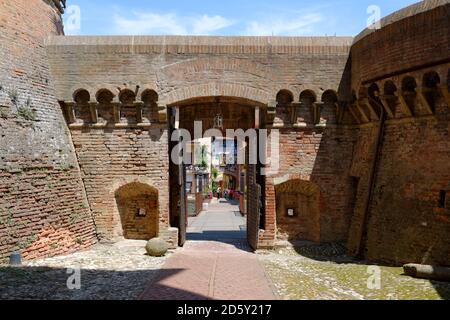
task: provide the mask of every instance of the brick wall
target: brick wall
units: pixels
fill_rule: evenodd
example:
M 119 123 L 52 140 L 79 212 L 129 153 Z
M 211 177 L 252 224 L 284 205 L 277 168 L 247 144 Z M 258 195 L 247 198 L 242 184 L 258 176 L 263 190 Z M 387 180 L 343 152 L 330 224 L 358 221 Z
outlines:
M 82 175 L 92 212 L 96 223 L 98 234 L 101 239 L 112 239 L 123 236 L 123 223 L 116 200 L 116 192 L 122 187 L 132 183 L 139 183 L 158 191 L 159 218 L 158 229 L 162 231 L 169 229 L 169 177 L 168 170 L 169 160 L 167 129 L 163 128 L 152 127 L 152 129 L 134 129 L 128 128 L 120 129 L 106 128 L 102 129 L 72 128 L 72 136 L 81 169 Z
M 362 255 L 373 261 L 398 265 L 410 262 L 443 265 L 450 265 L 449 239 L 450 231 L 450 208 L 443 196 L 450 192 L 450 148 L 449 141 L 450 99 L 449 75 L 450 63 L 449 22 L 450 2 L 446 0 L 434 0 L 419 3 L 389 17 L 383 23 L 384 27 L 376 32 L 364 31 L 356 40 L 351 52 L 352 68 L 352 88 L 356 95 L 357 103 L 353 108 L 360 125 L 350 174 L 357 180 L 357 190 L 348 244 L 350 253 Z M 387 119 L 380 128 L 381 109 Z M 371 169 L 374 168 L 373 183 L 371 186 Z M 381 131 L 379 143 L 377 137 Z M 366 117 L 358 118 L 365 113 Z
M 194 119 L 203 120 L 204 128 L 208 130 L 216 113 L 208 108 L 214 106 L 207 97 L 232 97 L 234 101 L 221 101 L 222 107 L 232 103 L 243 110 L 223 109 L 226 128 L 244 128 L 253 127 L 253 107 L 260 106 L 265 113 L 265 106 L 276 100 L 278 92 L 283 89 L 289 91 L 299 111 L 298 124 L 307 121 L 313 126 L 309 106 L 300 108 L 300 97 L 303 92 L 312 92 L 320 103 L 325 90 L 338 91 L 347 62 L 351 38 L 279 38 L 275 37 L 245 38 L 183 37 L 53 37 L 47 44 L 59 99 L 68 102 L 73 101 L 73 93 L 82 88 L 89 92 L 91 104 L 95 102 L 97 93 L 102 88 L 110 90 L 116 97 L 121 96 L 118 88 L 137 90 L 137 100 L 144 89 L 153 89 L 158 93 L 160 106 L 181 106 L 181 127 L 190 129 Z M 114 176 L 127 173 L 133 176 L 151 177 L 155 172 L 167 172 L 167 158 L 161 158 L 167 143 L 167 136 L 150 144 L 135 145 L 130 149 L 128 139 L 117 139 L 118 130 L 112 128 L 109 133 L 100 131 L 94 134 L 85 130 L 72 133 L 82 169 L 88 195 L 99 229 L 114 233 L 107 225 L 117 225 L 117 221 L 104 221 L 104 216 L 112 217 L 110 209 L 114 204 L 110 194 L 106 191 L 102 191 Z M 286 150 L 292 151 L 293 157 L 286 153 L 285 163 L 294 163 L 292 168 L 284 167 L 282 172 L 300 174 L 306 166 L 310 171 L 323 172 L 323 179 L 316 175 L 327 192 L 335 192 L 333 201 L 341 194 L 348 193 L 346 183 L 350 180 L 333 173 L 328 178 L 327 168 L 314 167 L 314 154 L 307 159 L 290 149 L 298 147 L 298 140 L 290 135 L 287 129 L 285 139 L 293 142 Z M 341 239 L 348 225 L 348 220 L 343 212 L 348 205 L 345 199 L 323 214 L 323 234 L 316 237 L 328 240 Z M 265 203 L 266 209 L 265 226 L 260 232 L 260 246 L 272 246 L 275 238 L 275 201 Z M 323 129 L 317 133 L 313 130 L 307 131 L 304 143 L 305 153 L 318 153 Z M 135 167 L 131 164 L 126 173 L 122 168 L 127 162 L 111 159 L 121 158 L 126 151 L 146 163 L 147 167 Z M 336 109 L 332 106 L 324 104 L 321 124 L 336 123 Z M 146 157 L 146 151 L 157 147 L 160 152 L 160 158 L 155 159 Z M 116 148 L 107 155 L 103 152 L 105 143 L 118 144 Z M 285 122 L 280 108 L 276 123 L 283 127 L 292 125 Z M 164 180 L 151 181 L 159 187 L 161 197 L 167 189 L 163 186 Z M 346 143 L 329 150 L 345 153 Z M 176 212 L 177 196 L 173 194 L 171 212 Z M 249 210 L 255 211 L 256 200 L 249 199 Z M 136 134 L 136 129 L 128 128 L 125 134 Z M 80 125 L 87 120 L 78 115 Z M 90 173 L 86 172 L 86 164 L 90 164 Z M 173 215 L 172 225 L 176 225 L 176 216 Z M 140 135 L 144 137 L 149 133 L 144 130 Z M 334 132 L 330 131 L 329 139 L 333 139 Z M 250 183 L 250 193 L 255 191 Z M 109 159 L 100 163 L 97 159 Z M 337 231 L 330 230 L 336 225 Z M 340 187 L 333 190 L 337 183 Z M 196 108 L 189 108 L 194 103 Z M 258 235 L 251 234 L 252 239 Z
M 45 37 L 62 33 L 61 19 L 59 13 L 52 2 L 37 0 L 22 0 L 14 1 L 0 0 L 0 211 L 0 259 L 7 258 L 12 251 L 20 250 L 25 258 L 29 259 L 65 253 L 89 247 L 96 241 L 94 226 L 82 185 L 77 163 L 66 126 L 56 99 L 45 48 L 42 43 Z
M 280 162 L 281 166 L 278 174 L 270 176 L 269 180 L 273 181 L 276 190 L 278 185 L 298 179 L 301 183 L 310 183 L 317 186 L 319 190 L 318 198 L 319 204 L 319 220 L 313 233 L 310 229 L 308 239 L 320 242 L 339 241 L 345 241 L 348 237 L 354 194 L 354 190 L 352 180 L 349 174 L 351 166 L 352 153 L 355 141 L 354 130 L 350 127 L 339 127 L 331 125 L 327 127 L 312 127 L 300 129 L 280 129 Z M 300 225 L 297 229 L 291 230 L 293 234 L 298 233 L 303 229 Z M 266 202 L 275 201 L 274 197 Z M 278 215 L 283 214 L 278 211 Z
M 380 30 L 370 33 L 366 31 L 356 38 L 352 50 L 352 88 L 358 87 L 363 82 L 386 77 L 387 75 L 407 72 L 410 68 L 422 67 L 449 61 L 450 42 L 449 29 L 450 2 L 446 0 L 427 0 L 405 9 L 386 18 L 385 26 Z

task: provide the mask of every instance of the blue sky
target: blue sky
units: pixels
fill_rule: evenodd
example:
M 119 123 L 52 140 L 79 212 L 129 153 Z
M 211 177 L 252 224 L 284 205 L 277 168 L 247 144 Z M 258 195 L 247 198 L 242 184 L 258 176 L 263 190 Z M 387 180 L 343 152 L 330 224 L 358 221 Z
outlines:
M 411 4 L 418 2 L 417 0 L 327 0 L 304 1 L 280 0 L 169 0 L 68 0 L 68 6 L 75 5 L 79 7 L 81 15 L 79 29 L 71 27 L 75 11 L 69 7 L 65 15 L 66 34 L 93 35 L 218 35 L 259 36 L 263 35 L 314 36 L 332 35 L 343 36 L 354 36 L 364 29 L 371 14 L 367 12 L 369 6 L 374 5 L 378 6 L 382 17 Z

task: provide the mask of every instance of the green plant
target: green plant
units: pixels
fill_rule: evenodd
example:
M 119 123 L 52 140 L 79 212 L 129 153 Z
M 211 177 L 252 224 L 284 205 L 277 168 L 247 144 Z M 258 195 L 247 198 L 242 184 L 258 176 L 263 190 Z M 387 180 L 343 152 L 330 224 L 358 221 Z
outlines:
M 208 166 L 207 157 L 207 147 L 204 145 L 202 145 L 201 148 L 200 166 L 202 168 L 206 168 Z
M 26 238 L 18 242 L 18 244 L 17 244 L 20 249 L 25 249 L 31 246 L 33 242 L 37 240 L 37 236 L 36 235 L 32 235 L 32 236 Z
M 32 109 L 26 106 L 22 106 L 18 108 L 18 115 L 26 120 L 30 121 L 34 121 L 36 118 L 35 114 Z
M 61 163 L 59 166 L 60 171 L 68 171 L 73 167 L 70 164 L 66 163 Z
M 19 99 L 19 94 L 17 90 L 15 89 L 11 89 L 8 93 L 8 95 L 12 103 L 17 106 Z

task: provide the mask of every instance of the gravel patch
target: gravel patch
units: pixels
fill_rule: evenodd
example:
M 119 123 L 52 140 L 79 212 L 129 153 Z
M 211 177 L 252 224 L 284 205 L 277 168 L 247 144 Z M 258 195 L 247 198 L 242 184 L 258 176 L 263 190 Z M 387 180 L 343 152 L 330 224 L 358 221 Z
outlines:
M 304 246 L 301 248 L 288 248 L 275 251 L 259 251 L 258 256 L 280 297 L 286 300 L 446 300 L 450 299 L 450 283 L 438 282 L 411 278 L 402 274 L 404 269 L 398 268 L 369 265 L 344 256 L 335 256 L 341 250 L 333 246 L 324 246 L 324 252 L 319 252 L 321 248 L 315 247 L 308 249 Z M 373 280 L 373 268 L 379 270 L 380 278 L 379 287 Z M 324 257 L 328 255 L 334 256 L 326 260 Z M 301 253 L 306 251 L 307 257 Z M 317 257 L 312 256 L 318 253 Z

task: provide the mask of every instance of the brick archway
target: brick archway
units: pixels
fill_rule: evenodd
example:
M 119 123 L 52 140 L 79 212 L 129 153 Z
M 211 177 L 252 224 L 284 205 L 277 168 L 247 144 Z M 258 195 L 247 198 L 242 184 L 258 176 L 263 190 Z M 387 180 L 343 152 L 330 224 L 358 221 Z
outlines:
M 162 95 L 160 103 L 166 105 L 175 105 L 180 102 L 210 97 L 233 97 L 245 101 L 254 103 L 256 105 L 265 105 L 273 98 L 270 92 L 260 89 L 238 84 L 213 82 L 190 86 L 189 86 L 174 90 Z

